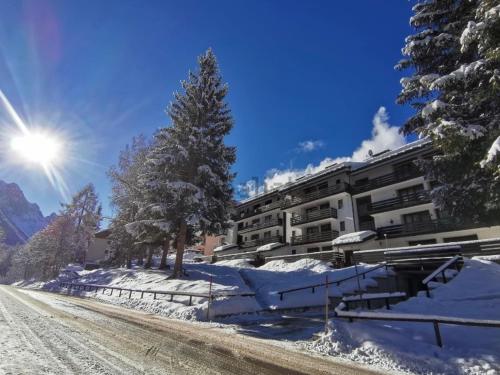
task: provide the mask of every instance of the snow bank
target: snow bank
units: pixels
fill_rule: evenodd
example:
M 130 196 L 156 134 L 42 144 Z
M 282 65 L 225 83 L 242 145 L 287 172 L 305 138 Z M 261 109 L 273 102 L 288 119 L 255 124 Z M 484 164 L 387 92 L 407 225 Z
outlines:
M 340 269 L 332 269 L 327 262 L 310 259 L 301 259 L 295 262 L 287 262 L 283 260 L 272 261 L 259 268 L 251 269 L 242 269 L 240 273 L 256 293 L 258 301 L 264 309 L 324 306 L 325 302 L 324 287 L 316 288 L 315 293 L 308 289 L 285 294 L 282 301 L 277 291 L 324 283 L 327 275 L 330 281 L 338 280 L 356 275 L 355 267 Z M 342 283 L 340 286 L 333 285 L 329 286 L 329 295 L 341 297 L 342 293 L 353 291 L 358 288 L 356 278 Z M 359 278 L 362 288 L 371 285 L 376 287 L 376 281 L 370 277 L 378 275 L 385 275 L 385 267 L 368 274 L 366 279 Z M 362 265 L 357 267 L 359 273 L 374 267 L 372 266 Z
M 331 328 L 329 333 L 312 342 L 302 342 L 301 346 L 313 351 L 373 365 L 385 370 L 393 370 L 404 373 L 427 374 L 500 374 L 500 329 L 494 328 L 447 325 L 440 325 L 444 348 L 439 348 L 436 343 L 432 324 L 424 323 L 361 320 L 350 323 L 344 320 L 336 319 L 331 321 Z M 433 299 L 420 295 L 393 306 L 392 310 L 379 310 L 384 313 L 403 314 L 438 315 L 462 318 L 500 320 L 500 266 L 485 260 L 466 260 L 461 272 L 447 284 L 442 284 L 432 292 Z
M 99 269 L 91 271 L 81 271 L 78 278 L 72 280 L 76 283 L 104 285 L 130 289 L 163 291 L 179 291 L 195 293 L 209 293 L 210 278 L 212 278 L 212 294 L 229 293 L 248 293 L 253 291 L 245 283 L 239 272 L 239 268 L 252 266 L 242 259 L 232 264 L 223 265 L 219 263 L 215 265 L 198 263 L 186 263 L 184 267 L 188 275 L 180 279 L 167 279 L 171 272 L 153 269 L 147 270 L 136 267 L 132 269 L 119 268 L 109 269 Z M 98 299 L 110 303 L 179 319 L 196 319 L 203 320 L 207 318 L 208 299 L 199 297 L 193 298 L 193 306 L 188 306 L 189 296 L 175 296 L 171 303 L 168 296 L 158 296 L 155 301 L 152 295 L 147 294 L 141 299 L 139 293 L 134 293 L 131 299 L 124 293 L 120 298 L 115 290 L 112 296 L 108 290 L 104 295 L 102 292 L 74 291 L 75 294 Z M 211 316 L 255 312 L 261 309 L 254 297 L 219 297 L 210 306 Z M 54 291 L 66 291 L 59 286 L 59 282 L 68 280 L 62 277 L 46 283 L 33 283 L 28 286 Z M 169 258 L 169 263 L 174 260 Z

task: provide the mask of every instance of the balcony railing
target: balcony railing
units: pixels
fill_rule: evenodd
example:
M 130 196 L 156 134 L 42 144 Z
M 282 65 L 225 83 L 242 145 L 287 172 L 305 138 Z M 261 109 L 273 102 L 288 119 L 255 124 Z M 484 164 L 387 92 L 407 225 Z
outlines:
M 371 179 L 370 179 L 363 183 L 357 183 L 352 186 L 352 190 L 353 194 L 356 194 L 386 186 L 397 183 L 403 181 L 415 178 L 423 175 L 423 173 L 416 169 L 416 170 L 401 172 L 395 172 Z
M 418 205 L 431 202 L 430 195 L 428 191 L 420 191 L 414 193 L 402 195 L 397 197 L 376 202 L 369 204 L 367 208 L 367 213 L 371 214 L 394 210 Z
M 239 228 L 238 229 L 238 233 L 242 233 L 254 231 L 271 227 L 277 226 L 281 226 L 283 223 L 282 219 L 280 218 L 281 219 L 277 219 L 269 221 L 264 221 L 260 223 L 252 224 L 245 227 Z
M 282 236 L 273 236 L 271 237 L 263 238 L 239 243 L 240 247 L 243 248 L 247 248 L 261 246 L 269 243 L 273 243 L 275 242 L 280 243 L 284 242 L 281 240 L 283 240 Z
M 334 239 L 338 237 L 339 233 L 338 231 L 330 231 L 326 232 L 313 233 L 297 236 L 291 238 L 291 245 L 299 245 L 313 243 L 329 241 Z
M 368 221 L 364 222 L 360 222 L 359 225 L 359 229 L 362 231 L 366 230 L 370 230 L 375 231 L 375 225 L 373 221 Z
M 267 205 L 261 206 L 255 209 L 251 209 L 249 212 L 244 211 L 234 217 L 236 221 L 253 216 L 269 211 L 273 210 L 277 208 L 281 208 L 282 204 L 282 202 L 280 201 L 276 201 L 272 203 Z
M 320 189 L 307 194 L 297 194 L 292 196 L 291 199 L 286 199 L 283 203 L 284 208 L 296 206 L 305 203 L 309 202 L 343 192 L 348 190 L 349 185 L 343 181 L 342 183 L 327 187 L 327 188 Z
M 334 208 L 328 208 L 324 209 L 318 210 L 302 215 L 296 215 L 292 216 L 291 221 L 291 225 L 293 226 L 302 224 L 316 221 L 329 218 L 337 218 L 337 210 Z
M 411 223 L 381 227 L 377 229 L 379 239 L 380 238 L 385 238 L 386 234 L 388 238 L 400 237 L 405 236 L 422 234 L 444 232 L 465 229 L 480 227 L 486 225 L 483 223 L 458 223 L 450 219 L 438 219 L 436 220 L 431 220 L 420 222 Z

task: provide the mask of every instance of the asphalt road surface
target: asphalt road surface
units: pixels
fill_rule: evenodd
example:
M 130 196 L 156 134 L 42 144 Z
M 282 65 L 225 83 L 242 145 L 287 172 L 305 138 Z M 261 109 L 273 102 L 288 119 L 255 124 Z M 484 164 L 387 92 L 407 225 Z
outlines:
M 307 354 L 278 346 L 261 339 L 238 334 L 216 326 L 178 321 L 85 299 L 35 291 L 22 290 L 7 286 L 0 286 L 0 374 L 191 374 L 339 374 L 369 374 L 374 373 L 361 367 Z

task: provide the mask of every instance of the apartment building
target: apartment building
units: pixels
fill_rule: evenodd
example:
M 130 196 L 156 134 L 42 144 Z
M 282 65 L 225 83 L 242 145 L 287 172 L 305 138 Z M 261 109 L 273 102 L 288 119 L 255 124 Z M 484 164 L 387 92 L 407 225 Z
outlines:
M 433 205 L 429 193 L 434 182 L 426 180 L 413 161 L 431 157 L 434 151 L 429 140 L 424 139 L 406 145 L 400 148 L 373 155 L 360 163 L 346 162 L 333 165 L 318 173 L 305 176 L 293 182 L 241 202 L 237 205 L 232 239 L 235 246 L 216 249 L 216 255 L 260 253 L 266 256 L 304 254 L 335 250 L 344 254 L 347 261 L 353 251 L 358 250 L 394 247 L 500 237 L 500 226 L 496 223 L 484 223 L 460 222 L 440 211 Z

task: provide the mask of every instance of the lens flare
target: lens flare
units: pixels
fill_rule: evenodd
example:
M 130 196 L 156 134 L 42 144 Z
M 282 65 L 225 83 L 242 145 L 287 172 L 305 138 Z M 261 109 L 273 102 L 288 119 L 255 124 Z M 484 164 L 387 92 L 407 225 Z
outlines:
M 41 164 L 43 166 L 49 166 L 57 163 L 60 156 L 61 146 L 55 137 L 42 133 L 30 133 L 14 137 L 11 141 L 11 148 L 21 156 L 28 161 Z
M 64 200 L 68 200 L 69 194 L 69 190 L 62 174 L 62 170 L 67 161 L 69 155 L 65 151 L 68 140 L 60 136 L 60 132 L 56 133 L 48 127 L 44 128 L 26 125 L 3 92 L 0 89 L 0 114 L 6 114 L 8 118 L 8 125 L 15 125 L 11 129 L 4 131 L 2 135 L 2 143 L 1 147 L 4 160 L 12 161 L 12 165 L 16 165 L 20 162 L 25 165 L 34 165 L 41 168 L 52 186 L 55 189 L 60 193 Z M 10 149 L 6 147 L 10 141 Z

